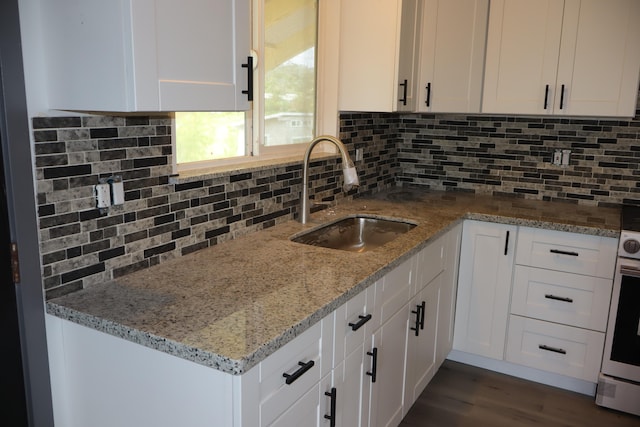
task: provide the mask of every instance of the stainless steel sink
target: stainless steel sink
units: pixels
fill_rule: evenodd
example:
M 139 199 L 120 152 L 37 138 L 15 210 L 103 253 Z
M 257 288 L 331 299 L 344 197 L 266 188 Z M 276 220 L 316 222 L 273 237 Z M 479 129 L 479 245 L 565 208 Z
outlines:
M 292 237 L 292 241 L 309 245 L 318 246 L 354 252 L 366 252 L 381 246 L 414 228 L 416 224 L 401 220 L 372 217 L 370 216 L 357 215 L 341 219 Z

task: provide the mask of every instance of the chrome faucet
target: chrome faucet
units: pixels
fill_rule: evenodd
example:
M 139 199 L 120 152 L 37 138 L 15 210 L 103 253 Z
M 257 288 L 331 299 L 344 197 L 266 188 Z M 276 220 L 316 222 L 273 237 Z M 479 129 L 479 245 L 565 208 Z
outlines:
M 299 220 L 302 224 L 306 224 L 310 215 L 310 211 L 308 191 L 309 171 L 309 165 L 311 153 L 313 149 L 319 142 L 326 141 L 333 143 L 339 150 L 342 158 L 344 179 L 343 186 L 344 191 L 348 191 L 353 187 L 359 186 L 359 182 L 356 169 L 343 143 L 338 139 L 332 136 L 324 135 L 315 138 L 309 145 L 304 155 L 303 164 L 303 185 L 301 199 L 301 210 Z

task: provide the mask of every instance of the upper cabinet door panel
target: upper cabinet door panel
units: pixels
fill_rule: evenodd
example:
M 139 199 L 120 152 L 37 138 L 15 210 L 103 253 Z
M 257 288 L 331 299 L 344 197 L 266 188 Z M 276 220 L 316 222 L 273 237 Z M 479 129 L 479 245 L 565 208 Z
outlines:
M 189 0 L 188 7 L 185 3 L 172 0 L 156 0 L 156 18 L 158 80 L 160 95 L 160 109 L 167 110 L 248 109 L 248 103 L 245 96 L 239 96 L 236 101 L 236 94 L 247 88 L 247 70 L 241 66 L 247 61 L 249 31 L 248 22 L 241 26 L 246 30 L 241 34 L 235 34 L 236 26 L 243 23 L 234 21 L 239 8 L 248 8 L 248 1 L 226 0 Z M 235 90 L 240 85 L 240 91 Z M 222 19 L 215 17 L 227 17 Z
M 241 67 L 249 55 L 250 25 L 249 2 L 244 0 L 187 0 L 180 2 L 165 0 L 50 0 L 43 3 L 43 40 L 46 59 L 49 106 L 53 109 L 90 111 L 240 111 L 249 109 L 247 97 L 241 92 L 247 88 L 248 69 Z
M 422 29 L 420 48 L 420 63 L 418 79 L 418 112 L 479 112 L 481 105 L 482 79 L 484 68 L 484 59 L 489 0 L 426 0 L 423 10 Z
M 564 0 L 492 0 L 490 11 L 482 111 L 489 113 L 508 113 L 541 114 L 550 112 L 554 92 L 561 35 Z M 546 85 L 549 85 L 547 111 L 544 104 Z
M 561 113 L 575 115 L 634 116 L 637 98 L 638 80 L 638 71 L 640 67 L 640 2 L 636 0 L 567 0 L 565 7 L 565 21 L 563 29 L 561 52 L 558 69 L 558 85 L 565 85 L 564 103 Z M 559 109 L 559 100 L 556 95 L 556 108 Z

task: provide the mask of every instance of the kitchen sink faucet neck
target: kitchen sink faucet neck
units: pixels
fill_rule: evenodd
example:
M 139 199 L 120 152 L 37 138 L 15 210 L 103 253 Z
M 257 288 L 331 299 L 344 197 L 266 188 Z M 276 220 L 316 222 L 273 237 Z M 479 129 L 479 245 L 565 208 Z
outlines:
M 320 142 L 325 141 L 333 143 L 338 149 L 342 158 L 344 180 L 343 185 L 344 191 L 348 191 L 352 188 L 358 186 L 359 182 L 356 169 L 343 143 L 338 139 L 332 136 L 327 135 L 323 135 L 312 140 L 304 154 L 303 165 L 303 185 L 301 199 L 301 208 L 299 220 L 302 224 L 306 224 L 310 215 L 310 207 L 308 190 L 309 178 L 309 166 L 312 149 Z

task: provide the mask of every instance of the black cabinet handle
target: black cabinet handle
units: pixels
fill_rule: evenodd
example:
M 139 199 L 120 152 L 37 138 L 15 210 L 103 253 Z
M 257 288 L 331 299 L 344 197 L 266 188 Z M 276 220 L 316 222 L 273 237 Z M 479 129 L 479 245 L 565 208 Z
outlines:
M 421 304 L 416 306 L 416 311 L 412 310 L 411 313 L 416 314 L 415 323 L 415 327 L 411 327 L 410 329 L 414 331 L 415 331 L 415 336 L 419 336 L 419 332 L 421 328 L 421 315 L 422 311 L 424 308 L 424 302 Z
M 253 57 L 248 55 L 247 59 L 247 63 L 240 65 L 244 68 L 247 68 L 248 81 L 247 86 L 247 90 L 242 90 L 242 93 L 248 95 L 248 101 L 253 101 Z
M 292 374 L 283 373 L 283 375 L 286 379 L 286 384 L 289 385 L 296 381 L 300 377 L 306 372 L 313 367 L 315 363 L 312 360 L 306 363 L 300 361 L 298 364 L 301 367 Z
M 572 256 L 579 256 L 579 252 L 565 251 L 554 249 L 550 249 L 550 253 L 563 255 Z
M 376 383 L 377 371 L 377 358 L 378 348 L 374 347 L 371 352 L 367 352 L 367 355 L 372 356 L 372 364 L 371 371 L 366 372 L 366 375 L 371 376 L 371 379 L 372 383 Z
M 420 316 L 420 329 L 423 330 L 424 330 L 424 326 L 426 307 L 426 301 L 422 301 L 421 305 Z
M 364 316 L 363 315 L 359 315 L 359 319 L 360 320 L 355 323 L 348 323 L 348 324 L 352 329 L 352 331 L 356 331 L 360 328 L 372 318 L 372 314 L 368 314 Z
M 399 84 L 399 85 L 403 87 L 403 96 L 400 100 L 399 98 L 399 102 L 402 102 L 404 106 L 405 105 L 407 104 L 407 93 L 408 83 L 407 79 L 404 79 L 404 82 Z
M 508 253 L 508 249 L 509 243 L 510 232 L 508 231 L 506 231 L 506 235 L 504 251 L 504 252 L 505 257 Z
M 559 107 L 561 109 L 563 109 L 564 105 L 564 99 L 565 85 L 563 84 L 562 83 L 561 88 L 560 104 Z
M 330 397 L 330 415 L 324 415 L 324 418 L 330 420 L 330 427 L 335 427 L 336 423 L 336 407 L 337 395 L 337 391 L 335 387 L 333 387 L 330 392 L 325 392 L 325 396 Z
M 545 298 L 569 303 L 573 303 L 573 299 L 566 297 L 561 297 L 550 294 L 545 294 Z
M 426 98 L 425 102 L 427 107 L 430 107 L 430 102 L 431 88 L 431 84 L 432 83 L 428 82 L 426 88 Z
M 549 86 L 548 83 L 545 87 L 544 107 L 545 111 L 548 107 L 548 100 Z
M 545 345 L 539 345 L 538 347 L 543 350 L 557 353 L 562 354 L 566 354 L 566 350 L 559 348 L 552 347 Z

